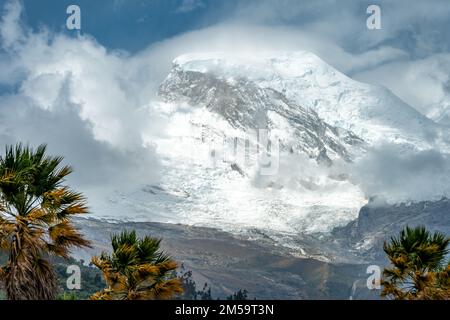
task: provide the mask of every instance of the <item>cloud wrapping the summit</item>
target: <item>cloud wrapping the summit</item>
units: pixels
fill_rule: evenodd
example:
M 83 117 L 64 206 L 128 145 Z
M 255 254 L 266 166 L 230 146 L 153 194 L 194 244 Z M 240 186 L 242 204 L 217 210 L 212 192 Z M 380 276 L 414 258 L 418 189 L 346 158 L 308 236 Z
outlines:
M 355 30 L 365 29 L 364 6 L 348 10 L 344 0 L 341 10 L 332 11 L 326 2 L 309 1 L 300 3 L 285 0 L 278 3 L 275 9 L 273 1 L 257 1 L 257 6 L 240 5 L 232 18 L 208 27 L 184 33 L 151 45 L 146 49 L 134 54 L 108 49 L 88 35 L 71 37 L 42 28 L 35 32 L 22 23 L 21 16 L 23 8 L 19 1 L 6 1 L 1 20 L 0 84 L 8 88 L 0 97 L 0 138 L 2 143 L 28 142 L 33 145 L 47 142 L 52 153 L 63 154 L 76 170 L 73 180 L 84 186 L 109 186 L 114 189 L 122 189 L 127 185 L 151 184 L 159 180 L 160 162 L 157 149 L 151 144 L 151 138 L 164 134 L 165 120 L 152 109 L 158 86 L 170 70 L 171 62 L 176 56 L 189 52 L 215 51 L 248 53 L 307 50 L 315 53 L 339 70 L 368 82 L 387 84 L 392 90 L 425 114 L 427 110 L 420 106 L 447 100 L 448 78 L 444 78 L 441 60 L 430 69 L 426 61 L 435 61 L 438 56 L 447 62 L 448 54 L 436 52 L 447 48 L 430 42 L 412 29 L 411 35 L 420 46 L 412 55 L 403 45 L 391 42 L 392 38 L 404 31 L 404 23 L 423 14 L 428 26 L 432 17 L 443 21 L 450 15 L 444 1 L 434 0 L 433 11 L 424 10 L 423 6 L 407 6 L 407 2 L 402 1 L 383 10 L 386 29 L 377 35 L 361 30 L 362 36 L 351 43 Z M 394 195 L 396 199 L 420 199 L 438 194 L 448 194 L 446 183 L 437 172 L 448 172 L 448 157 L 435 150 L 398 155 L 390 146 L 371 151 L 365 160 L 353 168 L 355 183 L 359 184 L 367 196 L 383 193 Z M 297 25 L 291 22 L 299 17 L 304 17 L 305 24 Z M 418 66 L 422 66 L 416 77 L 407 77 Z M 427 53 L 427 58 L 410 57 Z M 393 76 L 392 66 L 399 67 Z M 197 6 L 197 1 L 185 2 Z M 435 92 L 441 98 L 436 101 Z M 408 10 L 402 10 L 402 3 Z

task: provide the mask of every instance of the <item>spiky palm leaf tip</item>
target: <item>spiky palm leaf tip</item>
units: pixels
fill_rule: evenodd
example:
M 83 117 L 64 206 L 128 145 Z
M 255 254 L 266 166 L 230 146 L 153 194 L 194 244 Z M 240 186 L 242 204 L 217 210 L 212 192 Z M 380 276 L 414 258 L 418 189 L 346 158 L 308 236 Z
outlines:
M 123 231 L 122 233 L 112 236 L 111 241 L 113 252 L 109 254 L 105 252 L 99 257 L 94 257 L 92 261 L 103 273 L 108 287 L 104 290 L 93 295 L 90 299 L 99 300 L 142 300 L 169 299 L 177 295 L 182 293 L 182 286 L 181 282 L 174 274 L 178 264 L 170 258 L 170 256 L 160 249 L 161 240 L 159 239 L 147 236 L 139 238 L 135 231 Z

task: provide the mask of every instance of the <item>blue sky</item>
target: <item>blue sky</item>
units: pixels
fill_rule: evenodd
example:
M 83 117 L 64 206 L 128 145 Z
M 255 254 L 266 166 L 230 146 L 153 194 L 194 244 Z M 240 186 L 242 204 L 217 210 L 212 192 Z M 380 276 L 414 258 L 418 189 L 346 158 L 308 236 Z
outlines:
M 450 112 L 450 6 L 447 0 L 321 0 L 75 0 L 0 0 L 0 142 L 28 141 L 34 145 L 46 140 L 56 153 L 66 155 L 71 162 L 80 167 L 86 181 L 99 176 L 110 177 L 110 172 L 120 172 L 127 177 L 117 176 L 118 181 L 151 180 L 152 172 L 136 170 L 135 162 L 158 166 L 150 146 L 143 149 L 140 137 L 159 128 L 160 122 L 156 114 L 144 118 L 141 111 L 150 109 L 158 87 L 170 70 L 172 60 L 183 53 L 207 51 L 242 52 L 248 54 L 263 51 L 311 51 L 336 68 L 357 80 L 385 86 L 427 117 L 437 112 Z M 70 3 L 81 6 L 82 34 L 65 29 L 66 9 Z M 368 30 L 366 26 L 368 4 L 378 4 L 381 8 L 382 30 Z M 99 162 L 95 168 L 89 165 L 92 156 Z M 128 152 L 136 156 L 130 161 Z
M 76 1 L 66 0 L 57 1 L 53 0 L 24 0 L 26 16 L 25 20 L 32 28 L 38 28 L 43 25 L 56 32 L 67 32 L 65 25 L 65 9 L 72 4 L 78 4 L 82 10 L 82 29 L 84 33 L 91 34 L 101 43 L 109 48 L 122 49 L 133 52 L 143 49 L 152 43 L 166 39 L 188 31 L 206 27 L 225 19 L 236 7 L 236 0 L 221 1 L 215 0 L 129 0 L 125 1 L 121 0 L 80 0 Z
M 17 21 L 2 29 L 5 36 L 15 23 L 20 26 L 27 39 L 49 33 L 48 42 L 59 35 L 79 41 L 78 32 L 66 30 L 66 9 L 71 3 L 81 6 L 82 26 L 82 39 L 90 38 L 109 52 L 121 50 L 134 58 L 148 54 L 155 60 L 152 71 L 155 83 L 162 80 L 170 67 L 170 61 L 178 55 L 191 51 L 248 51 L 273 50 L 286 51 L 305 50 L 313 52 L 344 73 L 361 81 L 384 85 L 421 112 L 426 113 L 437 104 L 446 104 L 450 98 L 449 81 L 445 76 L 449 63 L 447 55 L 450 51 L 450 6 L 447 0 L 321 0 L 95 0 L 0 0 L 0 15 L 7 17 L 6 4 L 11 3 L 21 4 L 20 16 Z M 20 86 L 20 81 L 13 81 L 24 70 L 5 68 L 0 76 L 0 92 L 8 92 Z M 371 3 L 381 6 L 382 30 L 368 30 L 366 26 L 367 8 Z M 13 59 L 1 45 L 0 52 L 4 56 L 0 64 L 9 65 L 8 59 Z

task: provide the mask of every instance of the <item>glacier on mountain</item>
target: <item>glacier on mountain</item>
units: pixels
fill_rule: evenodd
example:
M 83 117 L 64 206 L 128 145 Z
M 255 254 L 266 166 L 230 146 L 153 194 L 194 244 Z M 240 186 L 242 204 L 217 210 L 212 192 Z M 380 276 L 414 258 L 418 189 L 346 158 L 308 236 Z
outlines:
M 180 56 L 174 60 L 172 70 L 159 88 L 160 101 L 153 104 L 153 111 L 165 119 L 166 125 L 161 135 L 145 137 L 147 143 L 154 145 L 162 160 L 162 171 L 160 184 L 145 186 L 132 193 L 114 195 L 104 209 L 104 216 L 137 221 L 153 221 L 213 227 L 232 232 L 250 235 L 256 233 L 271 237 L 286 245 L 295 234 L 312 234 L 328 232 L 357 218 L 359 210 L 367 201 L 368 195 L 364 193 L 352 175 L 352 164 L 362 159 L 372 147 L 386 143 L 393 144 L 400 150 L 448 150 L 449 130 L 421 114 L 386 89 L 354 81 L 327 64 L 311 52 L 294 52 L 247 56 L 216 53 L 197 53 Z M 276 174 L 260 174 L 267 158 L 278 163 Z M 261 143 L 261 130 L 266 133 L 270 144 Z

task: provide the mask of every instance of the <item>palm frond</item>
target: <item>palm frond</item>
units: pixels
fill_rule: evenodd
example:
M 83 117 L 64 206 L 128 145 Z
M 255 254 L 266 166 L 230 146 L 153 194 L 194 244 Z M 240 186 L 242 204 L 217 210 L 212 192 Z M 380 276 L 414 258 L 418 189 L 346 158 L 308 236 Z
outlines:
M 135 231 L 124 231 L 111 237 L 111 242 L 113 250 L 111 254 L 104 253 L 99 257 L 94 257 L 92 261 L 103 273 L 108 286 L 108 288 L 92 296 L 92 299 L 134 300 L 170 298 L 182 291 L 181 281 L 175 278 L 173 271 L 177 268 L 177 264 L 166 253 L 160 249 L 161 240 L 147 236 L 139 239 Z
M 67 187 L 62 185 L 66 177 L 73 170 L 68 166 L 61 166 L 63 158 L 46 155 L 47 145 L 40 145 L 35 149 L 19 144 L 12 146 L 7 146 L 4 155 L 0 155 L 0 246 L 8 251 L 9 257 L 7 264 L 2 270 L 2 276 L 9 299 L 51 299 L 55 297 L 57 286 L 56 278 L 53 268 L 46 258 L 51 254 L 67 258 L 71 247 L 89 246 L 89 242 L 76 230 L 70 222 L 70 218 L 76 214 L 86 213 L 87 209 L 84 197 L 79 193 L 73 192 Z

